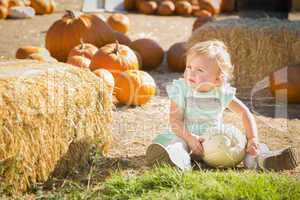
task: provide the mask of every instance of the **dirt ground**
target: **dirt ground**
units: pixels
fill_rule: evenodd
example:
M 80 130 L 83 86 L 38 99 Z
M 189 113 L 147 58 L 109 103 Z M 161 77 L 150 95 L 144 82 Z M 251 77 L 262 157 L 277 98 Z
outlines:
M 112 132 L 115 139 L 111 150 L 108 155 L 107 161 L 111 162 L 108 166 L 113 166 L 117 165 L 130 170 L 143 169 L 147 169 L 144 157 L 146 148 L 154 137 L 168 128 L 168 118 L 169 102 L 164 89 L 166 84 L 170 83 L 173 79 L 182 76 L 178 73 L 172 73 L 167 70 L 165 62 L 156 70 L 150 73 L 154 78 L 158 86 L 158 91 L 156 96 L 146 105 L 142 107 L 126 107 L 118 106 L 114 111 L 114 121 L 112 127 Z M 58 4 L 58 11 L 52 15 L 44 16 L 37 16 L 32 19 L 20 20 L 0 20 L 0 61 L 13 59 L 16 49 L 23 45 L 32 45 L 43 46 L 45 41 L 45 34 L 50 25 L 55 21 L 61 17 L 65 9 L 72 9 L 79 10 L 81 6 L 80 0 L 57 0 Z M 268 103 L 259 103 L 259 106 L 252 108 L 258 125 L 259 134 L 262 141 L 269 145 L 271 149 L 275 149 L 285 147 L 291 145 L 296 147 L 300 153 L 300 105 L 288 106 L 288 115 L 281 117 L 273 117 L 274 108 L 283 108 L 283 106 Z M 150 16 L 135 14 L 127 14 L 132 23 L 129 35 L 132 40 L 143 37 L 150 37 L 156 39 L 166 51 L 173 43 L 187 40 L 190 35 L 194 17 L 186 17 L 174 16 L 170 17 Z M 241 119 L 232 113 L 227 111 L 224 118 L 226 122 L 232 123 L 241 128 L 242 128 Z M 288 173 L 300 178 L 300 166 L 297 169 Z M 300 14 L 290 14 L 290 20 L 300 20 Z M 228 18 L 237 18 L 238 14 L 237 15 L 221 16 L 217 19 Z M 246 99 L 242 100 L 249 106 L 250 102 Z M 103 175 L 108 172 L 103 169 Z M 109 13 L 102 13 L 107 17 Z

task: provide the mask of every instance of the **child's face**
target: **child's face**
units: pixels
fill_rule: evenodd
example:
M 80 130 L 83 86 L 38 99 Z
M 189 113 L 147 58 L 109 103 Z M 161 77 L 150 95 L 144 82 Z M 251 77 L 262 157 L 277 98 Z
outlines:
M 187 58 L 187 65 L 184 74 L 185 81 L 190 85 L 194 87 L 199 91 L 203 92 L 207 92 L 214 88 L 214 87 L 219 86 L 221 82 L 220 77 L 220 70 L 219 68 L 216 60 L 207 56 L 203 55 L 198 55 L 193 57 L 189 56 Z

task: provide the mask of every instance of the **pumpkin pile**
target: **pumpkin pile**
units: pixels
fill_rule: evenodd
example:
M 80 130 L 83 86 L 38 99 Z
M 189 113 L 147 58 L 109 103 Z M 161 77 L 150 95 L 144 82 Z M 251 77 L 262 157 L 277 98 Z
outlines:
M 60 19 L 55 22 L 48 30 L 46 35 L 46 39 L 45 43 L 47 48 L 53 57 L 62 62 L 66 62 L 68 58 L 69 53 L 73 48 L 81 43 L 81 40 L 87 43 L 92 44 L 99 48 L 106 44 L 113 43 L 115 40 L 112 29 L 98 16 L 94 14 L 86 14 L 78 12 L 72 11 L 66 11 L 66 14 Z M 63 32 L 64 37 L 61 36 Z
M 55 4 L 54 0 L 0 0 L 0 19 L 10 18 L 15 19 L 31 18 L 35 16 L 35 14 L 41 15 L 45 14 L 49 14 L 54 12 L 56 8 L 56 4 Z
M 130 105 L 142 105 L 149 101 L 150 97 L 154 95 L 156 89 L 154 80 L 148 73 L 140 70 L 151 70 L 156 68 L 162 63 L 164 56 L 164 52 L 160 45 L 155 41 L 151 39 L 140 39 L 133 41 L 126 35 L 130 27 L 130 20 L 126 15 L 118 13 L 112 14 L 108 19 L 106 23 L 103 17 L 96 14 L 86 14 L 68 10 L 62 17 L 51 25 L 48 30 L 45 39 L 45 47 L 23 46 L 16 51 L 16 59 L 31 59 L 45 62 L 65 62 L 69 64 L 85 70 L 91 71 L 105 82 L 111 94 L 115 94 L 120 103 Z
M 129 105 L 144 105 L 149 101 L 151 97 L 155 95 L 156 88 L 155 83 L 152 77 L 145 71 L 140 71 L 141 67 L 139 59 L 138 54 L 128 46 L 121 44 L 120 45 L 117 39 L 115 43 L 108 44 L 98 49 L 98 50 L 92 58 L 89 67 L 94 73 L 108 83 L 109 88 L 112 94 L 113 91 L 119 103 Z
M 215 15 L 221 12 L 232 12 L 235 7 L 235 0 L 124 0 L 124 6 L 126 10 L 131 11 L 135 10 L 141 13 L 146 14 L 158 14 L 164 16 L 175 15 L 182 15 L 186 16 L 190 15 L 197 16 L 203 16 L 198 12 L 204 10 L 209 12 L 211 15 Z

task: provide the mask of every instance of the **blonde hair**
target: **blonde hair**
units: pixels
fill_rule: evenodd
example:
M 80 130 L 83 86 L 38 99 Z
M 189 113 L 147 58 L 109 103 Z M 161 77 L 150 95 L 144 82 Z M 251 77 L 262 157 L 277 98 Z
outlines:
M 211 41 L 199 42 L 195 44 L 190 48 L 189 48 L 187 52 L 187 56 L 194 56 L 192 57 L 199 55 L 205 55 L 216 60 L 221 71 L 225 76 L 227 80 L 231 79 L 232 77 L 234 67 L 231 61 L 230 55 L 227 48 L 223 42 L 218 40 L 209 40 Z

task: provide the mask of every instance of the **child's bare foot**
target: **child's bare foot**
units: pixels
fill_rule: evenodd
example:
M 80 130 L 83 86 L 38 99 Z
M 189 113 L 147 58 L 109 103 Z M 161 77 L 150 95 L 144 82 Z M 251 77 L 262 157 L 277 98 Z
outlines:
M 280 171 L 281 170 L 288 170 L 295 169 L 297 166 L 298 159 L 297 156 L 296 149 L 291 147 L 289 147 L 278 151 L 274 151 L 267 155 L 263 156 L 261 157 L 263 158 L 259 158 L 259 164 L 260 168 L 268 170 Z

